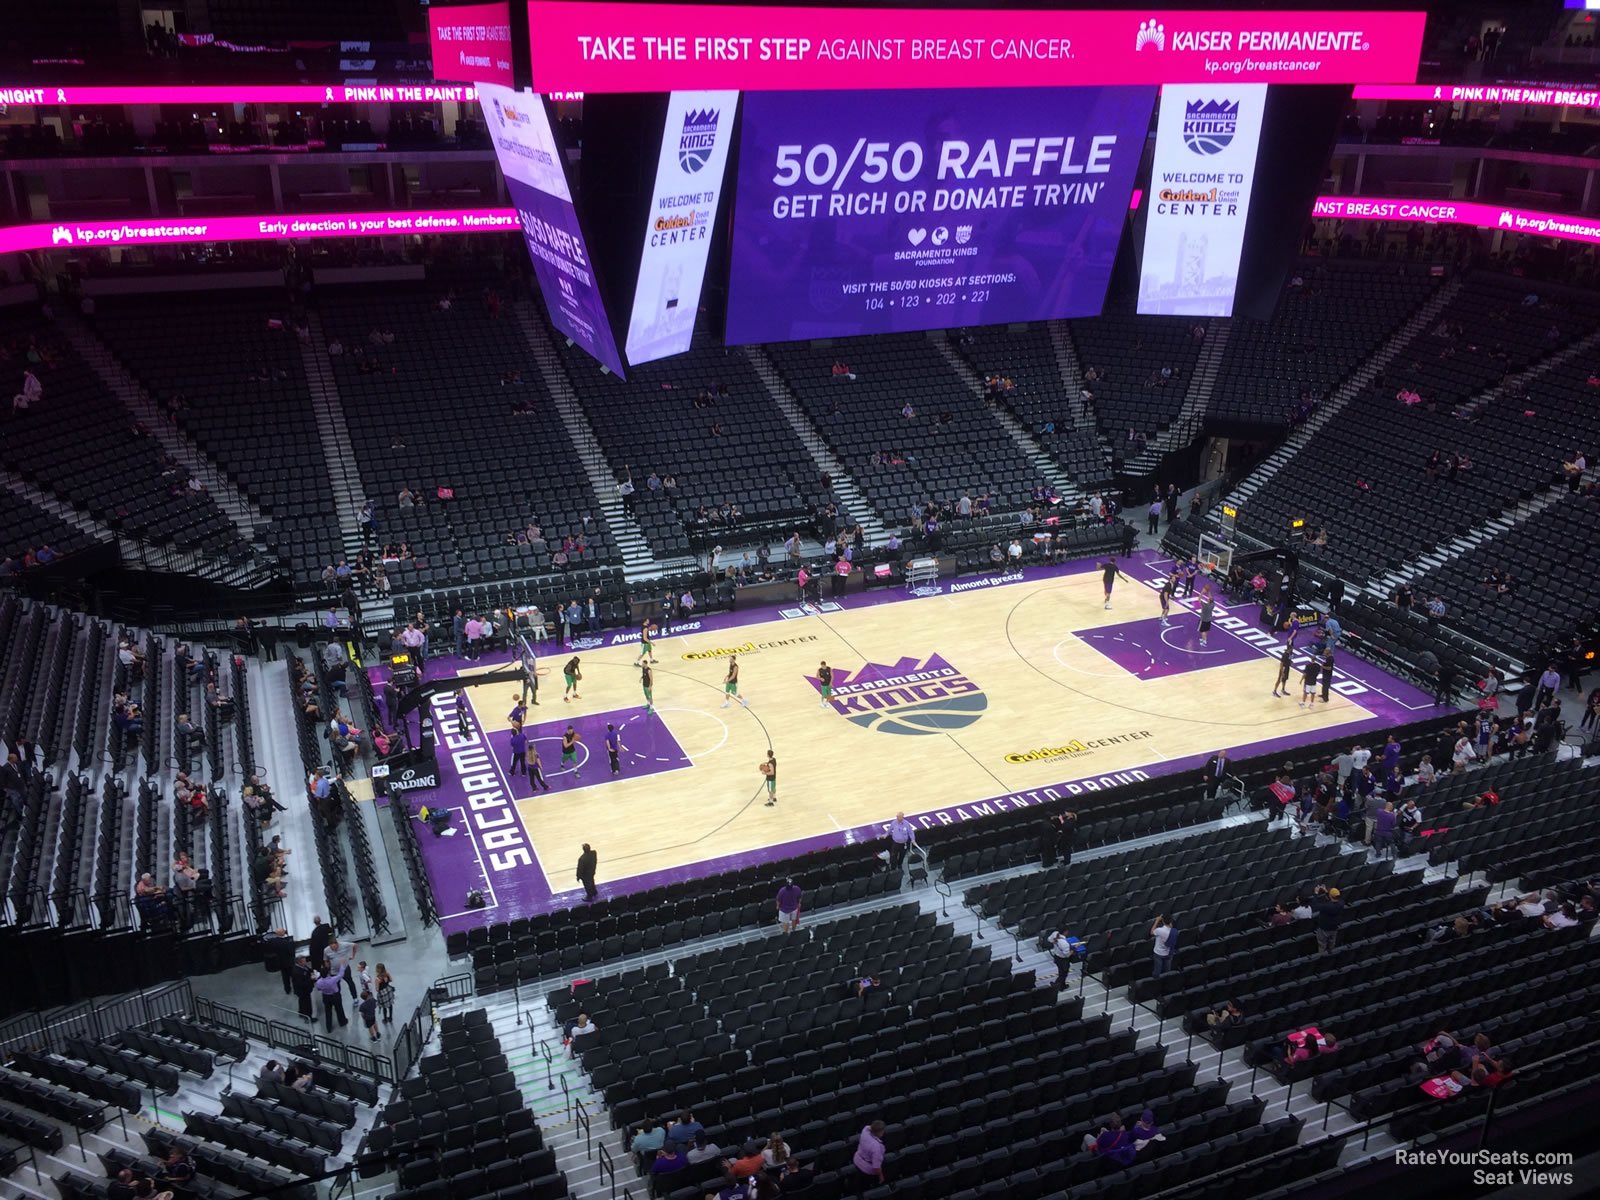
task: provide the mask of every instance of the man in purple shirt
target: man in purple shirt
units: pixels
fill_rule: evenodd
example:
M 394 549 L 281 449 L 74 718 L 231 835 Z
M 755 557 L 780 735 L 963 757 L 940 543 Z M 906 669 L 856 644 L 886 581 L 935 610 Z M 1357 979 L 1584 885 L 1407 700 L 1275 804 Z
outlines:
M 613 723 L 608 723 L 606 729 L 604 740 L 609 759 L 610 772 L 614 776 L 620 773 L 620 736 Z
M 777 908 L 781 926 L 786 935 L 798 927 L 801 907 L 802 890 L 792 878 L 787 878 L 784 885 L 777 894 Z
M 1379 858 L 1389 857 L 1392 853 L 1397 820 L 1394 804 L 1390 800 L 1374 815 L 1373 836 L 1373 844 Z
M 1381 775 L 1387 776 L 1392 769 L 1399 764 L 1401 756 L 1401 748 L 1396 738 L 1391 734 L 1387 738 L 1382 751 L 1382 768 Z
M 885 1154 L 883 1136 L 886 1128 L 885 1121 L 877 1120 L 862 1129 L 852 1161 L 855 1170 L 860 1174 L 862 1185 L 870 1179 L 881 1185 L 886 1181 L 883 1168 Z
M 508 774 L 512 776 L 519 774 L 527 775 L 526 756 L 528 741 L 527 736 L 519 722 L 513 722 L 509 742 L 511 757 Z
M 328 1032 L 333 1031 L 335 1015 L 341 1027 L 349 1024 L 344 1008 L 341 992 L 341 976 L 330 970 L 325 970 L 323 974 L 314 984 L 314 989 L 321 995 L 324 1007 L 325 1027 Z
M 895 873 L 900 870 L 908 852 L 909 847 L 915 844 L 915 828 L 906 818 L 902 811 L 886 827 L 890 841 L 890 870 Z
M 1536 709 L 1547 698 L 1558 694 L 1562 678 L 1560 671 L 1555 663 L 1551 663 L 1540 676 L 1535 693 L 1532 707 Z

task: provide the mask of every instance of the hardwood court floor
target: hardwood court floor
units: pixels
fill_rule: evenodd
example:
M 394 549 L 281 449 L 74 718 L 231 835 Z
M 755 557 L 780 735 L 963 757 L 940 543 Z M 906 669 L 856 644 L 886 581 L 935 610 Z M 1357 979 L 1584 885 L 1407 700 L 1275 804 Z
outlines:
M 1099 572 L 1093 571 L 940 595 L 672 636 L 656 641 L 655 713 L 644 713 L 635 643 L 582 651 L 581 699 L 563 704 L 560 669 L 570 653 L 546 642 L 539 707 L 531 710 L 528 728 L 554 789 L 534 796 L 524 778 L 510 781 L 517 808 L 553 893 L 574 889 L 570 866 L 588 841 L 602 853 L 601 878 L 613 881 L 886 822 L 898 811 L 919 815 L 1012 793 L 1209 755 L 1223 745 L 1232 752 L 1293 735 L 1309 738 L 1374 718 L 1377 695 L 1358 686 L 1308 710 L 1271 695 L 1277 665 L 1270 653 L 1219 627 L 1199 646 L 1196 615 L 1175 605 L 1171 627 L 1161 627 L 1156 593 L 1138 581 L 1118 581 L 1111 612 L 1104 608 Z M 503 773 L 511 686 L 467 686 L 467 695 Z M 568 720 L 585 733 L 579 778 L 559 767 L 558 734 Z M 721 707 L 728 652 L 737 650 L 747 707 Z M 618 725 L 628 767 L 612 778 L 601 739 L 606 720 Z M 821 659 L 834 666 L 843 696 L 825 706 L 812 680 Z M 758 767 L 771 747 L 778 759 L 778 805 L 768 808 Z

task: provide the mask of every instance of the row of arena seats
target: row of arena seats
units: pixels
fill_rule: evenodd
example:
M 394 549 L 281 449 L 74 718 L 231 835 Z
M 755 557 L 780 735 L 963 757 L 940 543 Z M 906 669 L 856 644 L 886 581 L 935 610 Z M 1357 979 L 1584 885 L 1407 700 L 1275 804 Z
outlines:
M 1084 404 L 1063 376 L 1050 322 L 1029 325 L 964 329 L 955 336 L 954 346 L 984 380 L 998 376 L 1012 381 L 1012 389 L 995 394 L 995 402 L 1003 403 L 1052 459 L 1075 482 L 1084 488 L 1110 478 L 1109 461 L 1089 418 L 1078 419 Z M 1080 377 L 1083 363 L 1070 367 Z
M 1535 519 L 1539 536 L 1532 536 L 1521 526 L 1497 533 L 1441 567 L 1424 574 L 1415 585 L 1418 596 L 1440 595 L 1448 606 L 1444 626 L 1461 630 L 1531 663 L 1575 628 L 1596 616 L 1597 609 L 1584 556 L 1571 554 L 1571 546 L 1593 546 L 1600 538 L 1600 497 L 1583 495 L 1559 497 Z M 1489 581 L 1492 572 L 1509 572 L 1515 581 L 1512 592 L 1502 595 Z
M 743 928 L 747 912 L 752 925 L 772 920 L 772 899 L 786 877 L 793 876 L 812 892 L 826 885 L 850 889 L 837 900 L 848 901 L 859 884 L 863 900 L 881 874 L 881 862 L 860 847 L 838 847 L 810 853 L 776 866 L 745 868 L 666 885 L 648 892 L 606 898 L 581 906 L 454 931 L 447 936 L 447 950 L 452 957 L 472 954 L 475 968 L 532 954 L 541 955 L 621 936 L 623 943 L 614 953 L 629 955 L 666 945 L 663 930 L 668 923 L 701 919 L 699 932 L 679 933 L 678 941 L 704 935 L 705 918 L 716 917 L 717 930 Z M 484 947 L 493 953 L 479 958 Z
M 947 362 L 933 342 L 922 334 L 896 334 L 870 338 L 842 340 L 821 348 L 807 343 L 775 344 L 764 349 L 801 408 L 886 526 L 901 529 L 928 500 L 952 506 L 964 492 L 974 499 L 989 493 L 998 512 L 1023 509 L 1029 492 L 1040 484 L 1039 472 L 1002 425 Z M 832 375 L 833 364 L 842 360 L 857 375 L 853 381 Z M 901 463 L 872 462 L 875 455 L 905 460 Z M 908 404 L 914 416 L 901 415 Z
M 1130 428 L 1150 436 L 1164 429 L 1178 416 L 1205 337 L 1194 337 L 1194 329 L 1205 330 L 1205 322 L 1185 317 L 1102 316 L 1069 322 L 1084 378 L 1092 368 L 1100 377 L 1083 385 L 1094 397 L 1094 414 L 1101 431 L 1119 444 Z
M 37 308 L 8 309 L 0 318 L 0 343 L 15 349 L 7 371 L 0 372 L 0 393 L 20 392 L 24 365 L 36 374 L 43 388 L 40 400 L 8 418 L 5 437 L 0 439 L 0 461 L 23 479 L 92 516 L 119 533 L 156 544 L 227 558 L 249 553 L 240 533 L 207 493 L 186 488 L 186 473 L 166 466 L 159 444 L 146 433 L 134 431 L 134 416 L 77 355 L 55 324 Z
M 668 559 L 690 553 L 690 529 L 696 509 L 733 503 L 744 513 L 744 525 L 763 524 L 774 528 L 810 526 L 815 510 L 838 497 L 821 484 L 816 464 L 780 410 L 773 404 L 749 359 L 742 353 L 704 344 L 667 360 L 635 366 L 627 381 L 598 370 L 593 360 L 553 330 L 549 334 L 608 463 L 636 486 L 631 509 L 656 554 Z M 673 490 L 652 490 L 646 485 L 653 471 L 659 478 L 671 474 L 677 485 Z M 714 526 L 719 538 L 748 540 L 747 534 Z
M 1313 1101 L 1344 1106 L 1357 1121 L 1393 1117 L 1395 1137 L 1442 1129 L 1482 1111 L 1481 1090 L 1440 1102 L 1419 1092 L 1422 1045 L 1443 1028 L 1465 1041 L 1482 1032 L 1513 1066 L 1518 1099 L 1528 1085 L 1556 1093 L 1575 1080 L 1569 1056 L 1600 1051 L 1600 1028 L 1590 1014 L 1599 984 L 1589 921 L 1556 931 L 1520 914 L 1494 923 L 1482 917 L 1488 885 L 1457 886 L 1457 876 L 1390 875 L 1388 862 L 1339 855 L 1335 843 L 1309 837 L 1294 841 L 1260 824 L 1224 828 L 1153 848 L 1073 863 L 1065 874 L 1030 871 L 970 893 L 967 899 L 1021 939 L 1065 925 L 1088 942 L 1085 969 L 1108 984 L 1131 982 L 1130 996 L 1167 1021 L 1177 1015 L 1186 1034 L 1245 1049 L 1245 1062 L 1289 1082 L 1310 1080 Z M 1548 883 L 1569 899 L 1589 892 L 1585 868 L 1600 861 L 1600 844 L 1590 836 L 1593 784 L 1577 760 L 1501 763 L 1423 792 L 1432 862 L 1455 864 L 1463 876 L 1510 857 L 1501 874 L 1523 870 L 1525 887 Z M 1289 904 L 1319 881 L 1340 888 L 1346 912 L 1332 947 L 1314 946 L 1309 921 L 1272 926 L 1265 919 L 1273 903 Z M 1147 921 L 1154 911 L 1170 912 L 1182 934 L 1179 951 L 1163 976 L 1150 977 Z M 1337 1036 L 1337 1048 L 1289 1066 L 1282 1057 L 1286 1035 L 1309 1024 Z M 1502 796 L 1497 808 L 1467 810 L 1463 804 L 1486 785 Z M 1219 1026 L 1208 1019 L 1226 999 L 1237 1003 L 1243 1016 Z M 1119 901 L 1110 914 L 1072 897 L 1109 895 Z M 1247 1176 L 1237 1172 L 1224 1182 L 1238 1189 Z M 1198 890 L 1184 880 L 1212 881 Z M 1522 1063 L 1542 1068 L 1522 1075 Z
M 439 1052 L 419 1059 L 420 1073 L 397 1086 L 367 1140 L 366 1151 L 396 1165 L 399 1188 L 393 1195 L 413 1200 L 563 1200 L 568 1194 L 567 1182 L 521 1094 L 484 1008 L 447 1015 L 440 1023 Z
M 588 550 L 572 557 L 571 568 L 617 567 L 621 558 L 566 428 L 536 369 L 518 321 L 509 311 L 492 318 L 482 305 L 465 296 L 441 311 L 436 290 L 388 285 L 379 291 L 346 289 L 322 299 L 320 313 L 328 347 L 339 341 L 344 352 L 329 359 L 364 487 L 377 504 L 378 548 L 408 542 L 414 558 L 389 566 L 390 584 L 395 593 L 505 577 L 554 574 L 550 556 L 564 537 L 583 535 Z M 532 551 L 506 541 L 532 521 L 541 525 L 548 549 Z M 398 499 L 405 488 L 426 494 L 427 504 L 402 508 Z M 507 491 L 504 469 L 514 461 L 516 486 Z M 448 430 L 437 428 L 442 411 L 451 414 Z M 450 499 L 437 498 L 440 487 L 454 493 Z
M 1600 306 L 1590 293 L 1503 276 L 1473 274 L 1431 326 L 1402 346 L 1386 373 L 1340 410 L 1239 509 L 1239 529 L 1271 545 L 1284 541 L 1294 518 L 1328 529 L 1328 544 L 1302 547 L 1304 560 L 1350 580 L 1364 580 L 1397 569 L 1545 489 L 1561 476 L 1561 463 L 1576 446 L 1593 445 L 1600 430 L 1600 411 L 1578 390 L 1553 384 L 1526 397 L 1499 389 L 1500 380 L 1558 352 L 1593 332 L 1600 321 Z M 1426 477 L 1425 462 L 1435 450 L 1468 457 L 1472 465 L 1450 476 Z M 1456 408 L 1476 396 L 1487 398 L 1460 420 Z M 1419 393 L 1423 402 L 1409 405 L 1396 397 L 1399 391 Z M 1560 369 L 1588 375 L 1586 367 Z
M 1264 321 L 1234 316 L 1208 414 L 1221 424 L 1285 427 L 1297 411 L 1303 392 L 1321 401 L 1401 327 L 1443 281 L 1427 267 L 1376 262 L 1304 258 L 1295 263 L 1270 317 Z
M 324 455 L 309 451 L 319 446 L 318 427 L 301 359 L 301 348 L 278 293 L 231 293 L 167 298 L 158 310 L 144 300 L 101 303 L 93 318 L 93 328 L 175 421 L 272 521 L 273 546 L 292 562 L 296 587 L 315 584 L 323 567 L 343 557 Z M 182 338 L 167 336 L 174 327 L 185 330 Z
M 1240 797 L 1239 786 L 1247 797 L 1271 781 L 1286 763 L 1297 777 L 1318 769 L 1352 743 L 1347 735 L 1292 750 L 1229 760 L 1231 776 L 1239 782 L 1217 797 L 1206 799 L 1199 771 L 1128 781 L 1106 780 L 1096 788 L 1042 807 L 1015 808 L 985 816 L 985 820 L 919 831 L 918 840 L 948 881 L 1038 861 L 1044 818 L 1058 807 L 1078 812 L 1076 844 L 1085 849 L 1212 821 Z M 1443 731 L 1453 729 L 1459 714 L 1451 714 L 1398 728 L 1394 732 L 1415 761 Z
M 1167 1048 L 1156 1043 L 1140 1048 L 1133 1029 L 1112 1031 L 1108 1014 L 1083 1015 L 1081 997 L 1058 998 L 914 905 L 807 924 L 788 938 L 703 951 L 645 971 L 592 979 L 549 993 L 555 1019 L 568 1022 L 581 1010 L 591 1013 L 598 1032 L 573 1043 L 619 1129 L 688 1108 L 706 1126 L 704 1139 L 728 1149 L 777 1131 L 803 1152 L 822 1195 L 850 1185 L 856 1133 L 875 1117 L 890 1123 L 894 1184 L 867 1192 L 875 1196 L 1057 1195 L 1095 1182 L 1113 1183 L 1119 1196 L 1293 1145 L 1301 1127 L 1294 1117 L 1264 1124 L 1259 1100 L 1227 1103 L 1227 1083 L 1197 1085 L 1194 1063 L 1163 1066 Z M 1111 1111 L 1133 1115 L 1148 1106 L 1157 1113 L 1167 1140 L 1126 1174 L 1107 1177 L 1104 1163 L 1079 1148 Z M 713 1160 L 655 1181 L 651 1194 L 693 1200 L 728 1183 Z M 848 983 L 868 971 L 881 985 L 858 999 Z M 1313 1155 L 1319 1166 L 1333 1160 L 1338 1143 L 1329 1143 Z

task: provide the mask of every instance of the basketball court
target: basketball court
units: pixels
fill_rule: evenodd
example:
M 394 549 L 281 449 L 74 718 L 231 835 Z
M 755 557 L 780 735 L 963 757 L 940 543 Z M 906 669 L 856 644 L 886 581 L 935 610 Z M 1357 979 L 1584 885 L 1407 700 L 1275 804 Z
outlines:
M 1341 656 L 1329 702 L 1302 710 L 1294 700 L 1271 696 L 1282 641 L 1260 628 L 1255 609 L 1219 606 L 1207 645 L 1198 640 L 1197 596 L 1174 603 L 1169 626 L 1161 626 L 1157 588 L 1171 563 L 1153 551 L 1126 558 L 1107 611 L 1097 562 L 945 582 L 931 595 L 907 596 L 904 589 L 677 622 L 654 643 L 654 710 L 646 712 L 641 688 L 637 629 L 583 638 L 569 651 L 554 640 L 536 644 L 541 688 L 524 726 L 552 789 L 535 793 L 527 777 L 509 775 L 509 714 L 519 696 L 514 683 L 471 685 L 473 672 L 505 667 L 505 653 L 476 665 L 436 656 L 427 666 L 430 681 L 458 672 L 469 713 L 461 726 L 454 695 L 434 697 L 442 785 L 409 801 L 459 810 L 448 833 L 439 837 L 419 821 L 417 831 L 446 929 L 514 917 L 582 899 L 573 871 L 584 841 L 596 847 L 602 894 L 622 892 L 829 845 L 882 838 L 882 825 L 902 810 L 925 829 L 1062 798 L 1089 805 L 1098 789 L 1196 767 L 1221 746 L 1240 756 L 1331 736 L 1382 729 L 1432 708 L 1429 697 L 1348 654 Z M 582 660 L 578 699 L 563 701 L 560 670 L 574 652 Z M 778 761 L 777 803 L 769 806 L 759 767 L 771 748 Z M 737 655 L 744 705 L 723 702 L 728 659 Z M 562 766 L 559 745 L 569 723 L 581 738 L 574 765 Z M 608 724 L 620 735 L 619 773 L 611 773 L 604 743 Z M 822 660 L 834 668 L 834 698 L 824 703 L 816 677 Z M 487 907 L 464 911 L 464 897 L 476 887 Z

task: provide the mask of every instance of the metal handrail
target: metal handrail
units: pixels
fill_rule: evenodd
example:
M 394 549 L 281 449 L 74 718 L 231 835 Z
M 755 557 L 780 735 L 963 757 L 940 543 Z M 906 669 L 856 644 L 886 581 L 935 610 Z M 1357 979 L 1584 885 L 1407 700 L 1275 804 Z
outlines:
M 547 1089 L 554 1091 L 555 1083 L 553 1071 L 553 1060 L 554 1056 L 547 1041 L 540 1039 L 537 1044 L 537 1052 L 543 1057 L 547 1072 Z
M 586 1157 L 594 1158 L 591 1121 L 581 1097 L 573 1096 L 572 1101 L 575 1113 L 575 1119 L 584 1136 L 586 1145 Z

